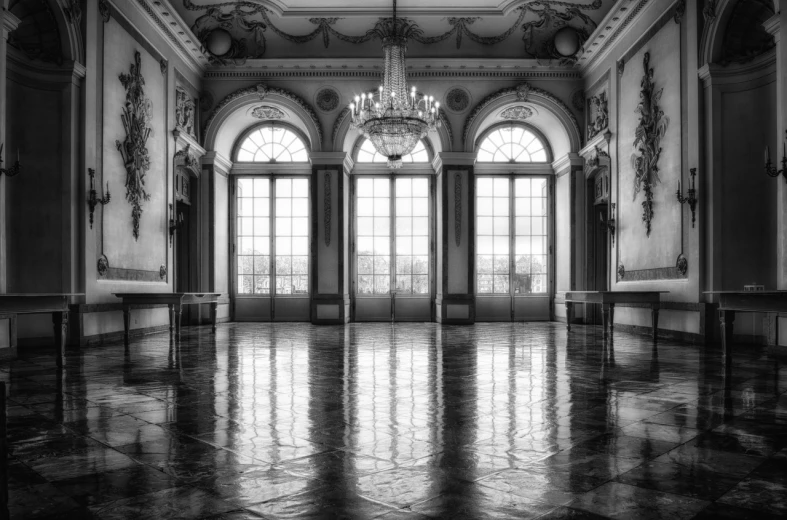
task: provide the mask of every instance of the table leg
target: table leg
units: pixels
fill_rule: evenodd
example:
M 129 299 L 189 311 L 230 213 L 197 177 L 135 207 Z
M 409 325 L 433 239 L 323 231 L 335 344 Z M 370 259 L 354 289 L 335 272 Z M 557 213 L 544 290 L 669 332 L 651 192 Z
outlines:
M 602 325 L 603 329 L 602 334 L 602 338 L 606 339 L 607 335 L 607 331 L 611 321 L 612 305 L 608 303 L 602 303 Z
M 127 350 L 129 346 L 130 324 L 130 306 L 124 306 L 123 309 L 124 331 L 124 345 Z
M 609 330 L 610 338 L 613 334 L 614 330 L 614 316 L 615 304 L 610 302 L 609 307 Z
M 573 316 L 573 302 L 566 301 L 565 304 L 566 310 L 566 314 L 567 330 L 571 332 L 571 323 Z
M 176 315 L 176 337 L 179 342 L 181 337 L 182 315 L 182 304 L 177 304 L 175 309 Z
M 735 311 L 729 310 L 720 310 L 719 312 L 721 335 L 722 350 L 725 361 L 731 359 L 732 352 L 731 351 L 731 343 L 733 335 L 735 315 Z
M 54 335 L 56 366 L 61 367 L 64 365 L 65 351 L 65 346 L 67 338 L 68 312 L 52 312 L 52 318 L 54 331 Z
M 216 302 L 212 302 L 211 305 L 211 312 L 212 328 L 212 332 L 215 333 L 216 332 L 217 318 L 217 313 L 218 303 Z
M 652 310 L 652 336 L 654 341 L 657 340 L 658 334 L 658 327 L 659 309 L 658 305 L 653 305 Z
M 7 415 L 6 392 L 6 382 L 0 382 L 0 518 L 5 519 L 11 518 L 8 506 L 9 501 L 8 496 L 8 478 L 7 437 Z
M 170 339 L 173 340 L 175 336 L 175 322 L 176 324 L 175 317 L 175 304 L 169 304 L 169 318 L 170 324 L 169 322 L 170 328 L 169 326 L 170 334 Z

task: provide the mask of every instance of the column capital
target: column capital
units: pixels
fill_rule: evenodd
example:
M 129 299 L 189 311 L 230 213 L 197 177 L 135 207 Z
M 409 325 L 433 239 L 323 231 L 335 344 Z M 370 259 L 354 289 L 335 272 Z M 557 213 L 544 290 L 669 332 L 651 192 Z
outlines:
M 17 29 L 21 21 L 19 18 L 5 8 L 2 8 L 3 22 L 3 38 L 7 39 L 9 33 Z
M 439 173 L 444 165 L 459 166 L 473 166 L 476 161 L 476 153 L 472 152 L 439 152 L 434 158 L 432 162 L 433 169 L 437 173 Z

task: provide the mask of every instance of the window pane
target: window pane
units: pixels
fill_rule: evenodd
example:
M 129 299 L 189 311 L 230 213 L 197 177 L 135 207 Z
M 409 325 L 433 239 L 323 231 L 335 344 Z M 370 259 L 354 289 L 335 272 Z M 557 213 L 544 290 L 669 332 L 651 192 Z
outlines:
M 515 203 L 516 218 L 515 261 L 514 294 L 521 294 L 546 293 L 548 248 L 547 235 L 547 178 L 522 178 L 515 181 L 517 187 Z M 535 146 L 532 142 L 529 146 Z
M 237 157 L 237 161 L 269 161 L 274 158 L 276 162 L 308 162 L 308 154 L 304 142 L 291 130 L 281 127 L 265 126 L 253 132 L 242 142 Z
M 489 133 L 479 146 L 477 160 L 481 162 L 547 162 L 547 157 L 544 143 L 534 134 L 521 125 L 511 124 L 499 128 Z

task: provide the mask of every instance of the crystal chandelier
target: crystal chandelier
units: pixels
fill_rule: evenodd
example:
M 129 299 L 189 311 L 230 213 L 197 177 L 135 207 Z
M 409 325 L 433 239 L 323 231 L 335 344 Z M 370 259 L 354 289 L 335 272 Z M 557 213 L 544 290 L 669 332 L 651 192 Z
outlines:
M 374 30 L 381 39 L 385 58 L 383 84 L 377 92 L 364 93 L 354 98 L 354 102 L 349 105 L 352 116 L 352 125 L 371 141 L 377 151 L 388 158 L 387 166 L 394 169 L 402 167 L 402 156 L 409 154 L 423 137 L 430 131 L 440 127 L 439 114 L 440 103 L 435 101 L 433 96 L 419 96 L 414 85 L 408 93 L 406 82 L 405 58 L 408 35 L 418 28 L 404 19 L 396 19 L 396 0 L 393 0 L 393 19 L 380 19 Z

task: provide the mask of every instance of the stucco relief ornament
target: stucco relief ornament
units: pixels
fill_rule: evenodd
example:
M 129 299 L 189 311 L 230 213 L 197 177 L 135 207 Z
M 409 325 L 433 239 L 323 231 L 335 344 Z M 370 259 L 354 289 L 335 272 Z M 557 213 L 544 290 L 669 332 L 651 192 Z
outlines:
M 508 120 L 523 121 L 533 116 L 533 110 L 527 107 L 523 106 L 515 106 L 506 109 L 500 114 L 500 118 Z
M 175 108 L 176 120 L 176 125 L 185 132 L 191 136 L 195 136 L 195 110 L 196 106 L 194 101 L 185 89 L 178 87 L 176 90 L 176 104 Z
M 676 267 L 679 273 L 684 276 L 687 274 L 688 268 L 688 261 L 686 257 L 682 254 L 677 257 Z
M 516 87 L 516 95 L 518 100 L 523 102 L 527 101 L 530 93 L 531 87 L 528 83 L 522 83 Z
M 623 264 L 618 265 L 617 273 L 617 277 L 618 281 L 623 280 L 625 277 L 625 268 Z
M 340 100 L 339 95 L 333 88 L 323 88 L 316 94 L 316 104 L 319 109 L 324 112 L 331 112 L 336 109 L 339 105 Z
M 279 120 L 284 119 L 287 117 L 285 113 L 279 109 L 273 106 L 267 105 L 262 105 L 254 108 L 251 113 L 252 117 L 262 120 Z
M 635 130 L 634 151 L 631 157 L 631 166 L 635 173 L 633 200 L 635 200 L 639 192 L 643 190 L 645 199 L 642 203 L 643 210 L 642 221 L 646 224 L 647 236 L 651 234 L 651 224 L 653 217 L 653 194 L 652 189 L 655 184 L 660 183 L 658 163 L 662 150 L 660 143 L 666 132 L 669 120 L 664 114 L 659 105 L 664 88 L 656 91 L 654 81 L 654 71 L 649 66 L 650 54 L 645 52 L 643 62 L 645 73 L 641 81 L 640 101 L 635 111 L 639 116 L 639 122 Z
M 142 212 L 142 202 L 150 200 L 150 196 L 145 189 L 145 176 L 150 167 L 150 160 L 146 143 L 152 131 L 149 127 L 152 109 L 150 100 L 145 96 L 144 89 L 145 82 L 141 72 L 141 56 L 140 52 L 135 52 L 135 61 L 131 66 L 128 74 L 120 74 L 119 78 L 126 91 L 126 99 L 121 118 L 127 136 L 123 142 L 116 140 L 116 147 L 121 153 L 126 171 L 126 199 L 132 206 L 133 235 L 136 241 L 139 237 L 139 224 Z
M 109 264 L 108 260 L 106 256 L 102 255 L 97 262 L 97 269 L 99 276 L 106 276 L 109 268 Z
M 458 113 L 464 112 L 470 106 L 470 98 L 468 93 L 464 89 L 456 87 L 450 90 L 445 97 L 446 107 L 453 112 Z
M 608 101 L 606 92 L 601 92 L 599 95 L 591 97 L 588 102 L 591 119 L 587 129 L 588 139 L 592 139 L 608 127 Z

